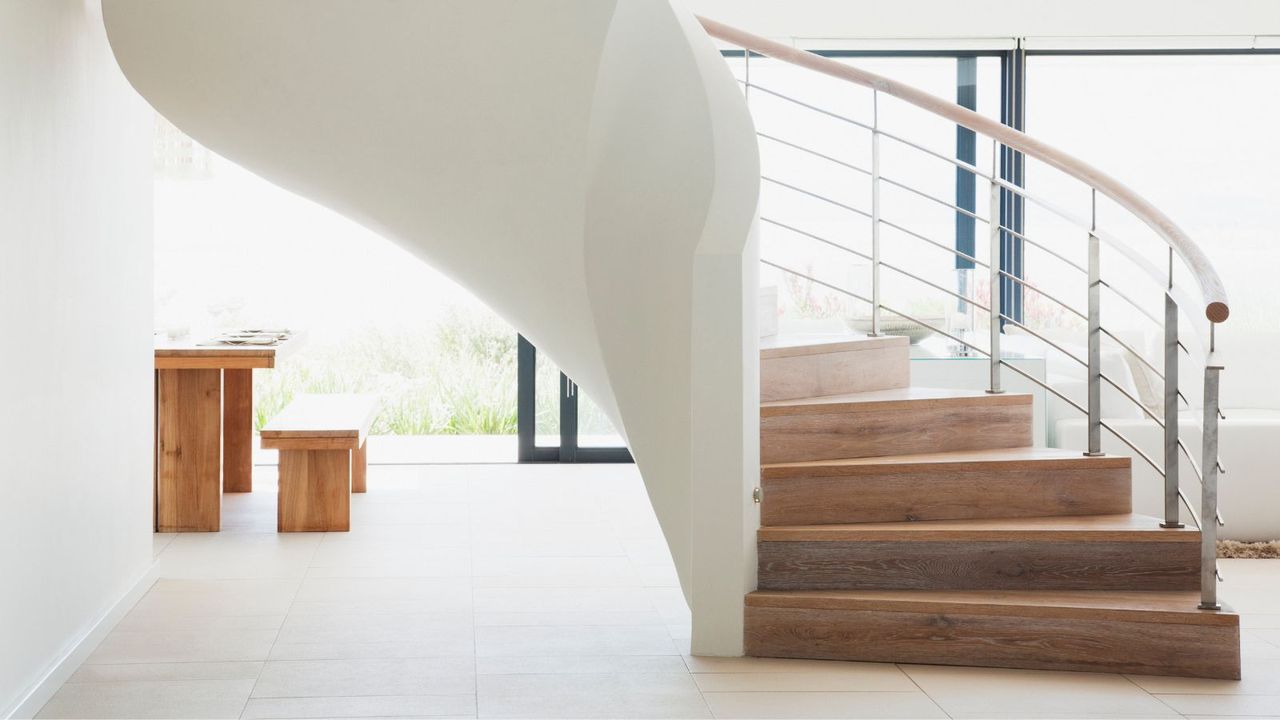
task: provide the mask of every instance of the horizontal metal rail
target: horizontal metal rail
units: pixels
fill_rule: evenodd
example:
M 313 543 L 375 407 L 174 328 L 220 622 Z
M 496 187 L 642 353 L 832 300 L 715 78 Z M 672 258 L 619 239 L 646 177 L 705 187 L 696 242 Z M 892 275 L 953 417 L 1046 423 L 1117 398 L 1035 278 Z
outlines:
M 1106 429 L 1115 437 L 1128 447 L 1151 467 L 1160 477 L 1164 477 L 1164 469 L 1146 453 L 1133 444 L 1129 439 L 1110 425 L 1107 421 L 1103 420 L 1100 424 L 1102 428 Z
M 1103 279 L 1101 282 L 1101 287 L 1108 290 L 1118 298 L 1125 301 L 1129 306 L 1141 314 L 1158 327 L 1163 327 L 1164 321 L 1158 318 L 1139 303 L 1128 295 Z M 1186 346 L 1180 343 L 1181 349 L 1186 350 Z
M 761 221 L 784 229 L 827 245 L 838 250 L 842 251 L 868 261 L 872 260 L 871 256 L 839 243 L 770 218 L 764 217 L 760 217 Z
M 1178 499 L 1188 512 L 1191 517 L 1193 525 L 1198 531 L 1203 529 L 1200 515 L 1182 491 L 1180 488 L 1177 493 Z
M 776 269 L 807 280 L 836 292 L 852 297 L 868 304 L 873 304 L 871 299 L 846 289 L 821 280 L 768 260 L 761 257 L 761 263 Z
M 821 152 L 780 138 L 763 132 L 757 132 L 757 136 L 771 141 L 800 151 L 819 158 L 855 171 L 867 176 L 871 176 L 871 171 L 851 163 L 839 159 Z
M 990 356 L 989 351 L 960 338 L 904 312 L 895 309 L 887 305 L 882 304 L 881 307 L 885 310 L 908 320 L 916 323 L 956 342 L 986 357 Z
M 1204 482 L 1204 476 L 1199 464 L 1191 454 L 1189 450 L 1183 441 L 1179 439 L 1177 445 L 1179 450 L 1190 466 L 1197 481 L 1202 486 Z M 1226 523 L 1219 508 L 1215 512 L 1215 520 L 1219 526 L 1225 526 Z M 1218 468 L 1219 472 L 1223 472 L 1219 463 Z
M 944 293 L 956 298 L 965 303 L 983 311 L 988 311 L 991 309 L 973 299 L 944 287 L 926 279 L 916 274 L 881 260 L 881 266 L 895 271 L 907 277 L 927 285 Z
M 874 304 L 871 299 L 849 290 L 763 258 L 759 261 L 765 265 L 778 270 L 809 281 L 831 290 L 848 296 L 868 304 Z M 987 351 L 928 323 L 885 304 L 879 304 L 882 309 L 916 323 L 966 346 L 985 356 L 990 356 Z
M 1164 421 L 1148 409 L 1139 399 L 1135 397 L 1121 386 L 1113 379 L 1104 373 L 1099 376 L 1114 389 L 1127 399 L 1145 415 L 1155 422 L 1162 430 L 1165 426 Z
M 932 239 L 922 234 L 907 228 L 892 221 L 882 219 L 879 221 L 883 225 L 891 228 L 946 251 L 979 267 L 989 268 L 989 264 L 970 255 Z
M 999 270 L 999 274 L 1003 277 L 1022 286 L 1051 301 L 1083 320 L 1088 321 L 1087 315 L 1077 310 L 1071 305 L 1025 280 L 1003 270 Z
M 1001 365 L 1020 375 L 1027 380 L 1040 387 L 1083 414 L 1088 414 L 1088 410 L 1079 404 L 1051 386 L 1019 368 L 1015 365 L 1006 360 L 1001 359 Z
M 805 195 L 839 208 L 855 213 L 868 219 L 872 219 L 872 214 L 855 207 L 827 197 L 820 194 L 776 179 L 771 177 L 762 176 L 762 180 Z
M 953 211 L 982 223 L 989 224 L 990 220 L 964 208 L 920 190 L 911 187 L 901 182 L 883 176 L 879 179 L 885 183 L 903 190 Z
M 1162 372 L 1156 368 L 1139 353 L 1104 327 L 1101 331 L 1112 341 L 1128 352 L 1134 357 L 1147 369 L 1154 374 L 1163 382 L 1164 376 Z
M 740 80 L 738 82 L 748 88 L 762 92 L 769 95 L 807 109 L 871 132 L 876 131 L 873 126 L 858 120 L 784 94 L 767 87 Z
M 1024 324 L 1015 320 L 1007 315 L 1001 313 L 1000 318 L 1004 323 L 1016 327 L 1048 345 L 1082 366 L 1088 367 L 1088 363 L 1063 347 L 1055 342 L 1050 340 Z
M 1041 243 L 1036 241 L 1022 233 L 1016 231 L 1001 224 L 999 229 L 1006 234 L 1016 238 L 1025 243 L 1043 251 L 1071 267 L 1076 269 L 1085 274 L 1089 274 L 1087 268 L 1061 254 Z

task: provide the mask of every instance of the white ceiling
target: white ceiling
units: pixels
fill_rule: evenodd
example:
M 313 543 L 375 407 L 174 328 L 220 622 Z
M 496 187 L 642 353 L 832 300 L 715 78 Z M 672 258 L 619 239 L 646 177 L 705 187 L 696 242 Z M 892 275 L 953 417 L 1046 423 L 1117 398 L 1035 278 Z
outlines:
M 764 0 L 682 0 L 692 11 L 761 35 L 796 40 L 800 46 L 823 45 L 812 40 L 844 40 L 843 47 L 852 39 L 911 39 L 918 40 L 1035 38 L 1037 47 L 1105 45 L 1088 39 L 1111 38 L 1120 47 L 1275 47 L 1280 38 L 1280 0 L 1071 0 L 1067 2 L 1040 0 Z

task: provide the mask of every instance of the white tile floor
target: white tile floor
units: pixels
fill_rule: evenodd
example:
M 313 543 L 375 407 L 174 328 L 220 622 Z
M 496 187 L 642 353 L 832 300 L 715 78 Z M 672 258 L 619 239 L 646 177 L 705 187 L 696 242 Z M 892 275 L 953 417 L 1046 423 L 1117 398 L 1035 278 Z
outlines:
M 223 533 L 155 536 L 161 577 L 39 714 L 46 718 L 566 717 L 917 718 L 1165 718 L 1216 716 L 1280 717 L 1280 561 L 1226 561 L 1224 597 L 1244 612 L 1245 679 L 1239 682 L 905 665 L 689 657 L 689 614 L 639 479 L 631 466 L 372 466 L 367 495 L 354 497 L 351 533 L 276 535 L 273 467 L 258 468 L 256 493 L 224 496 Z

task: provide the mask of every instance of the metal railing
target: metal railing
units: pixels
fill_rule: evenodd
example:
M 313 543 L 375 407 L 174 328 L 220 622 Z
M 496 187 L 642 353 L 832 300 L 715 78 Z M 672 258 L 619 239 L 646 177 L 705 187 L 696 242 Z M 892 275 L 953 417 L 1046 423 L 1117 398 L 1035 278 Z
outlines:
M 1223 284 L 1201 249 L 1164 213 L 1122 183 L 1078 159 L 1007 126 L 951 102 L 878 75 L 708 20 L 699 18 L 711 37 L 743 50 L 744 76 L 740 81 L 750 102 L 754 93 L 869 133 L 870 168 L 844 160 L 796 141 L 761 131 L 760 140 L 851 171 L 870 180 L 869 209 L 823 195 L 820 188 L 806 187 L 767 175 L 762 179 L 773 188 L 806 197 L 870 223 L 869 253 L 776 218 L 760 217 L 764 223 L 802 239 L 810 240 L 870 263 L 869 296 L 763 257 L 762 264 L 871 306 L 870 334 L 880 335 L 885 312 L 920 325 L 989 360 L 989 393 L 1003 393 L 1002 371 L 1009 370 L 1087 416 L 1087 455 L 1101 455 L 1104 429 L 1162 477 L 1164 504 L 1161 528 L 1181 528 L 1182 507 L 1202 534 L 1201 609 L 1217 609 L 1216 528 L 1223 523 L 1217 506 L 1219 390 L 1220 363 L 1215 354 L 1215 326 L 1227 320 L 1229 308 Z M 991 172 L 882 128 L 881 96 L 891 96 L 990 139 L 992 149 Z M 752 81 L 750 63 L 754 53 L 870 89 L 870 121 L 860 120 Z M 884 141 L 945 162 L 987 184 L 990 192 L 987 217 L 935 196 L 901 179 L 883 176 L 882 145 Z M 882 285 L 882 269 L 941 292 L 988 316 L 989 334 L 985 347 L 886 304 Z M 944 251 L 987 272 L 991 297 L 985 305 L 882 258 L 883 227 Z M 884 186 L 899 190 L 986 225 L 989 251 L 986 261 L 885 217 L 881 194 Z M 1001 347 L 1005 326 L 1013 326 L 1086 368 L 1086 400 L 1083 405 L 1009 361 Z M 1199 305 L 1208 321 L 1203 386 L 1202 465 L 1198 465 L 1180 436 L 1179 411 L 1186 398 L 1179 385 L 1181 355 L 1191 355 L 1179 326 L 1195 327 L 1189 308 Z M 1001 286 L 1017 284 L 1086 323 L 1087 358 L 1078 357 L 1002 308 Z M 1089 189 L 1089 218 L 1082 218 L 1000 176 L 1000 153 L 1008 151 L 1021 153 L 1082 183 Z M 1087 299 L 1083 311 L 1002 268 L 1002 247 L 1013 239 L 1085 276 Z M 998 214 L 1003 201 L 1019 197 L 1078 229 L 1086 245 L 1086 264 L 1070 259 L 1068 251 L 1008 226 Z M 1101 313 L 1104 289 L 1162 330 L 1162 367 L 1158 368 L 1105 327 Z M 1163 388 L 1161 412 L 1154 412 L 1102 371 L 1102 352 L 1105 338 L 1161 379 Z M 1103 418 L 1102 400 L 1104 382 L 1163 430 L 1163 454 L 1157 460 Z M 1159 267 L 1130 244 L 1098 227 L 1099 195 L 1114 202 L 1153 231 L 1168 248 Z M 1163 313 L 1151 312 L 1133 298 L 1133 291 L 1103 277 L 1103 246 L 1119 252 L 1163 288 Z M 1202 487 L 1199 512 L 1181 491 L 1179 468 L 1184 458 Z M 1176 260 L 1180 260 L 1196 282 L 1203 302 L 1190 301 L 1174 282 Z

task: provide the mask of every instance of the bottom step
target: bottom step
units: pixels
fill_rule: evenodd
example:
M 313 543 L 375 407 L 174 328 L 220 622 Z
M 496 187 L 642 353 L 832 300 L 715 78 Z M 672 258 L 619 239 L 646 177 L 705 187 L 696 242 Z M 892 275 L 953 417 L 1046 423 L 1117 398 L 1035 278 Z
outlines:
M 746 596 L 746 652 L 752 656 L 1065 670 L 1233 679 L 1240 678 L 1239 618 L 1232 613 L 1197 610 L 1198 592 L 1152 592 L 814 591 L 758 591 Z

